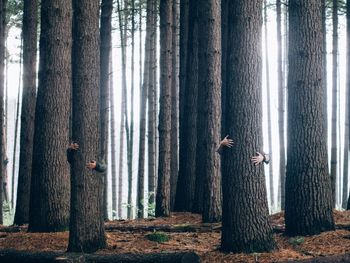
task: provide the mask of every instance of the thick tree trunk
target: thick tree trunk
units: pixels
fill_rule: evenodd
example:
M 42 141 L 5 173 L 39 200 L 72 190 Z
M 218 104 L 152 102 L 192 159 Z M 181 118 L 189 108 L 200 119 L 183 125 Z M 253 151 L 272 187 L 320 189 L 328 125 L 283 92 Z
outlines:
M 289 51 L 288 98 L 288 164 L 286 178 L 286 203 L 285 210 L 286 230 L 289 235 L 310 235 L 334 229 L 334 222 L 332 210 L 332 195 L 330 178 L 328 174 L 326 122 L 324 103 L 324 74 L 322 19 L 322 10 L 321 1 L 315 1 L 289 0 Z
M 225 120 L 225 116 L 226 94 L 226 82 L 227 75 L 226 71 L 227 61 L 227 44 L 228 22 L 228 8 L 229 0 L 221 0 L 221 54 L 222 52 L 221 61 L 221 83 L 222 81 L 221 88 L 221 137 L 227 136 L 226 135 Z
M 171 146 L 171 95 L 172 51 L 172 0 L 160 0 L 160 77 L 160 102 L 159 125 L 158 127 L 159 131 L 159 153 L 158 180 L 156 200 L 156 216 L 170 216 L 170 184 Z
M 33 232 L 40 232 L 61 231 L 68 228 L 69 221 L 70 179 L 66 151 L 69 140 L 69 124 L 71 93 L 71 50 L 72 38 L 71 29 L 72 9 L 70 1 L 54 0 L 52 1 L 42 1 L 41 6 L 40 64 L 39 71 L 39 83 L 36 107 L 32 171 L 30 198 L 29 224 L 28 231 Z
M 220 156 L 216 152 L 220 142 L 221 126 L 221 0 L 200 0 L 198 6 L 198 22 L 199 28 L 198 33 L 199 39 L 199 47 L 198 52 L 199 62 L 198 67 L 199 71 L 198 78 L 198 97 L 197 136 L 196 175 L 196 183 L 202 180 L 203 186 L 203 222 L 217 222 L 221 220 L 221 189 Z
M 79 145 L 79 150 L 73 154 L 71 166 L 71 184 L 72 190 L 69 240 L 68 251 L 73 252 L 93 252 L 106 246 L 106 240 L 104 228 L 103 207 L 103 176 L 95 171 L 91 171 L 86 168 L 86 163 L 92 160 L 101 161 L 99 122 L 100 116 L 100 98 L 99 83 L 100 79 L 99 34 L 99 2 L 86 0 L 73 0 L 74 17 L 73 24 L 74 25 L 73 38 L 73 110 L 73 138 Z
M 101 72 L 100 81 L 100 130 L 101 134 L 100 141 L 101 159 L 107 161 L 108 159 L 108 153 L 109 123 L 108 119 L 110 106 L 109 103 L 109 81 L 110 73 L 109 69 L 111 46 L 111 20 L 113 8 L 113 0 L 102 0 L 101 5 L 101 18 L 100 41 L 101 45 L 100 54 L 100 68 Z M 104 219 L 108 221 L 108 181 L 107 174 L 108 174 L 107 170 L 103 173 L 104 181 L 104 190 L 103 199 Z
M 29 217 L 29 210 L 30 188 L 32 165 L 33 144 L 34 130 L 34 123 L 36 99 L 36 70 L 37 48 L 37 35 L 38 13 L 38 4 L 37 0 L 31 1 L 24 1 L 23 22 L 22 26 L 23 46 L 23 87 L 22 98 L 21 121 L 20 144 L 19 172 L 18 179 L 16 209 L 14 220 L 14 225 L 22 225 L 28 223 Z
M 179 169 L 179 173 L 177 185 L 177 190 L 175 202 L 175 211 L 196 211 L 198 206 L 194 205 L 196 176 L 195 172 L 196 164 L 197 127 L 197 107 L 198 85 L 198 11 L 197 0 L 189 0 L 188 34 L 186 55 L 187 62 L 182 64 L 187 67 L 185 75 L 185 85 L 183 99 L 184 100 L 183 111 L 180 115 L 182 118 L 180 136 Z
M 285 121 L 285 92 L 284 79 L 282 53 L 282 19 L 281 0 L 276 0 L 276 13 L 277 35 L 277 72 L 278 106 L 278 120 L 279 142 L 279 154 L 280 158 L 279 169 L 279 175 L 278 198 L 279 202 L 280 200 L 281 209 L 284 210 L 285 204 L 285 175 L 286 169 L 285 146 L 285 127 L 284 129 Z
M 236 0 L 229 3 L 228 44 L 227 54 L 226 115 L 226 124 L 227 134 L 231 135 L 235 141 L 233 148 L 224 149 L 222 156 L 223 213 L 221 247 L 224 251 L 247 252 L 269 251 L 276 246 L 272 235 L 272 229 L 269 223 L 264 171 L 262 165 L 255 166 L 250 162 L 251 155 L 260 149 L 262 144 L 262 125 L 261 121 L 262 113 L 262 76 L 261 42 L 262 14 L 262 0 Z
M 170 180 L 170 203 L 171 211 L 173 211 L 174 207 L 176 191 L 178 175 L 179 151 L 178 137 L 179 131 L 179 66 L 179 5 L 178 0 L 173 0 L 172 7 L 172 63 L 171 86 L 171 157 Z
M 331 136 L 331 167 L 330 171 L 331 181 L 332 194 L 333 206 L 334 208 L 336 197 L 335 199 L 336 193 L 336 189 L 337 167 L 338 162 L 337 153 L 337 107 L 338 109 L 337 100 L 337 72 L 338 64 L 337 66 L 338 44 L 338 16 L 337 14 L 338 0 L 333 0 L 332 18 L 333 22 L 333 32 L 332 43 L 333 47 L 332 56 L 332 113 Z

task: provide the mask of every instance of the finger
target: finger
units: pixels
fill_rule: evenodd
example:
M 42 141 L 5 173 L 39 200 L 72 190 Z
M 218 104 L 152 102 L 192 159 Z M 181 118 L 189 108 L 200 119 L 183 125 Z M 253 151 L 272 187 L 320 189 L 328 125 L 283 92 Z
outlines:
M 224 139 L 227 139 L 229 135 L 226 135 Z

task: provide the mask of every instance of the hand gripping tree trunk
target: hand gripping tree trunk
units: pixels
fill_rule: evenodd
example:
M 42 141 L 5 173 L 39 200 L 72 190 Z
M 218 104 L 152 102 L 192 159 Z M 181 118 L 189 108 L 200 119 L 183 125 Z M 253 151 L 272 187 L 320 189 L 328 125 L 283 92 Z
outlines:
M 288 100 L 288 145 L 287 149 L 288 161 L 286 180 L 286 205 L 285 210 L 286 230 L 289 235 L 310 235 L 334 229 L 334 222 L 332 210 L 332 195 L 330 178 L 328 173 L 326 127 L 326 111 L 324 107 L 324 88 L 325 82 L 323 78 L 324 63 L 323 54 L 322 10 L 320 1 L 316 0 L 305 1 L 301 0 L 289 0 L 289 49 Z
M 71 29 L 72 9 L 70 0 L 41 1 L 41 22 L 39 80 L 35 119 L 35 125 L 30 202 L 29 223 L 28 230 L 32 232 L 40 232 L 61 231 L 67 229 L 69 222 L 70 179 L 66 153 L 66 149 L 69 139 L 69 124 L 71 93 Z
M 262 0 L 234 0 L 229 3 L 228 41 L 227 58 L 226 111 L 226 131 L 235 141 L 233 148 L 224 149 L 222 156 L 223 216 L 222 227 L 221 248 L 226 251 L 245 252 L 269 251 L 275 247 L 272 231 L 268 218 L 268 208 L 264 173 L 262 165 L 254 166 L 249 159 L 260 148 L 262 141 L 262 105 L 261 78 L 262 74 L 261 45 Z
M 99 123 L 100 112 L 99 109 L 99 76 L 100 72 L 99 47 L 99 1 L 81 0 L 73 0 L 74 15 L 73 26 L 74 26 L 73 37 L 73 128 L 73 138 L 79 145 L 79 150 L 74 153 L 71 167 L 72 185 L 71 214 L 68 251 L 75 252 L 93 252 L 106 246 L 103 215 L 103 176 L 86 168 L 86 163 L 92 160 L 98 160 L 100 156 Z

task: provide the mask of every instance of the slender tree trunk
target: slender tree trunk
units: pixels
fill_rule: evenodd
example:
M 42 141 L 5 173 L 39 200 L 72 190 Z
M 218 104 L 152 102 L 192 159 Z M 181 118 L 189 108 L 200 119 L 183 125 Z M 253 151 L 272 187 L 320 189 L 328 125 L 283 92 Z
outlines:
M 24 8 L 22 29 L 23 41 L 23 87 L 22 100 L 21 121 L 20 150 L 19 169 L 17 195 L 16 210 L 14 220 L 14 225 L 22 225 L 28 223 L 29 215 L 30 181 L 31 182 L 33 140 L 34 134 L 34 122 L 36 99 L 36 70 L 37 48 L 37 35 L 38 13 L 38 4 L 37 0 L 31 1 L 24 1 Z
M 271 89 L 270 85 L 269 54 L 268 38 L 267 21 L 267 2 L 268 1 L 264 0 L 264 20 L 265 28 L 264 26 L 265 46 L 265 72 L 266 76 L 267 104 L 267 110 L 268 132 L 268 143 L 269 147 L 268 147 L 270 156 L 272 153 L 272 131 L 271 108 Z M 269 190 L 270 204 L 270 208 L 273 212 L 275 206 L 274 193 L 273 167 L 272 164 L 273 160 L 274 159 L 270 158 L 269 168 Z
M 199 0 L 198 19 L 199 28 L 198 32 L 199 38 L 199 48 L 198 53 L 199 59 L 198 88 L 198 98 L 197 135 L 198 139 L 197 144 L 196 167 L 196 180 L 203 178 L 203 212 L 202 217 L 204 222 L 217 222 L 221 220 L 221 187 L 220 158 L 216 151 L 219 145 L 221 130 L 221 31 L 221 0 Z
M 100 41 L 101 45 L 100 56 L 100 67 L 101 71 L 100 82 L 100 100 L 101 98 L 100 107 L 100 128 L 101 136 L 100 140 L 101 146 L 101 158 L 106 161 L 108 160 L 108 143 L 109 131 L 108 127 L 109 125 L 108 121 L 109 113 L 109 82 L 110 72 L 109 68 L 111 47 L 111 30 L 112 26 L 111 22 L 113 7 L 113 0 L 102 0 L 101 7 L 101 18 Z M 103 197 L 104 219 L 108 221 L 108 181 L 107 174 L 108 174 L 107 170 L 103 173 L 104 181 L 104 192 Z
M 185 84 L 183 99 L 184 100 L 183 105 L 182 122 L 180 134 L 179 175 L 177 185 L 177 190 L 175 202 L 175 211 L 193 211 L 197 212 L 197 205 L 194 205 L 195 201 L 196 173 L 195 175 L 196 161 L 197 129 L 197 108 L 198 86 L 198 4 L 197 0 L 189 0 L 188 15 L 188 35 L 186 53 L 187 62 L 182 64 L 187 67 L 184 74 L 185 83 L 181 82 L 180 83 Z
M 281 209 L 284 210 L 285 202 L 285 172 L 286 168 L 285 151 L 285 131 L 284 127 L 285 103 L 285 93 L 284 80 L 282 56 L 282 21 L 281 0 L 276 0 L 276 13 L 277 35 L 277 74 L 278 106 L 278 119 L 279 141 L 279 154 L 280 158 L 279 169 L 279 173 L 278 200 L 280 201 Z
M 127 101 L 126 94 L 126 74 L 125 69 L 126 65 L 125 56 L 124 38 L 122 18 L 121 9 L 119 0 L 117 2 L 117 7 L 119 22 L 120 36 L 122 51 L 122 88 L 122 100 L 121 111 L 120 134 L 119 157 L 119 180 L 118 187 L 119 185 L 118 200 L 119 200 L 118 207 L 118 215 L 120 219 L 122 217 L 122 213 L 123 181 L 123 170 L 124 152 L 125 126 L 126 106 Z
M 99 23 L 99 1 L 81 0 L 73 0 L 74 20 L 72 65 L 73 69 L 73 127 L 72 131 L 73 139 L 79 143 L 79 150 L 74 153 L 71 168 L 72 177 L 71 182 L 72 188 L 71 211 L 68 252 L 93 252 L 101 248 L 106 247 L 106 240 L 104 228 L 103 207 L 103 175 L 99 174 L 95 171 L 86 170 L 86 163 L 90 160 L 99 160 L 101 163 L 100 134 L 98 121 L 100 117 L 100 92 L 99 88 L 100 80 L 100 66 Z
M 137 208 L 138 218 L 144 218 L 144 207 L 146 203 L 144 198 L 145 182 L 144 183 L 145 175 L 145 159 L 146 127 L 146 115 L 147 97 L 147 93 L 149 88 L 150 72 L 152 72 L 150 69 L 150 51 L 151 42 L 150 44 L 151 24 L 151 10 L 152 6 L 151 0 L 147 0 L 147 5 L 146 31 L 145 52 L 144 69 L 143 80 L 143 84 L 141 92 L 140 120 L 139 146 L 138 174 L 137 202 Z
M 221 54 L 222 52 L 221 61 L 221 78 L 222 82 L 221 87 L 221 121 L 221 137 L 226 136 L 225 117 L 226 94 L 226 84 L 227 72 L 226 68 L 227 64 L 227 44 L 228 22 L 228 8 L 229 0 L 221 0 Z
M 151 19 L 150 51 L 149 78 L 148 103 L 148 168 L 148 192 L 149 196 L 148 199 L 149 207 L 153 208 L 155 204 L 156 178 L 156 117 L 156 95 L 157 83 L 156 79 L 157 61 L 156 59 L 157 55 L 156 51 L 157 41 L 157 6 L 155 1 L 151 1 L 150 13 Z M 147 213 L 150 214 L 150 212 Z
M 333 208 L 335 204 L 335 199 L 337 170 L 337 166 L 338 162 L 337 157 L 337 107 L 338 109 L 337 100 L 337 69 L 338 39 L 338 17 L 337 12 L 338 8 L 338 0 L 333 0 L 332 18 L 333 22 L 333 38 L 332 46 L 333 44 L 332 59 L 332 110 L 331 145 L 331 168 L 330 172 L 331 176 L 332 198 L 333 202 Z
M 332 196 L 331 183 L 328 171 L 326 120 L 324 106 L 324 74 L 322 18 L 322 2 L 315 0 L 310 1 L 296 0 L 289 0 L 289 32 L 290 36 L 289 47 L 288 100 L 288 144 L 287 148 L 288 162 L 286 177 L 286 204 L 285 209 L 286 231 L 289 235 L 311 235 L 334 229 L 334 223 L 332 207 Z
M 222 152 L 223 217 L 222 224 L 221 247 L 224 251 L 248 252 L 268 251 L 276 248 L 268 218 L 268 206 L 266 192 L 264 170 L 262 165 L 254 166 L 250 160 L 252 154 L 261 148 L 262 142 L 262 82 L 261 36 L 262 24 L 262 0 L 236 0 L 229 3 L 229 19 L 227 59 L 226 110 L 225 121 L 228 135 L 234 136 L 235 144 L 232 149 L 228 148 Z
M 12 160 L 12 177 L 11 196 L 11 207 L 14 208 L 15 189 L 16 173 L 16 165 L 17 147 L 19 127 L 20 109 L 21 88 L 22 70 L 22 64 L 23 44 L 23 37 L 21 38 L 20 57 L 19 64 L 20 68 L 19 72 L 18 91 L 17 95 L 16 112 L 15 126 L 14 135 L 14 144 Z
M 40 232 L 61 231 L 68 228 L 69 221 L 70 179 L 66 153 L 66 148 L 69 141 L 69 124 L 71 93 L 71 47 L 72 41 L 71 26 L 72 12 L 71 1 L 67 0 L 41 1 L 41 21 L 40 54 L 39 82 L 36 107 L 32 171 L 30 198 L 30 207 L 28 232 Z
M 178 0 L 173 0 L 172 7 L 172 65 L 171 88 L 171 155 L 170 188 L 170 203 L 171 211 L 173 211 L 174 207 L 176 191 L 178 175 L 179 151 L 178 149 L 179 119 L 179 68 L 179 5 Z
M 5 43 L 5 28 L 6 22 L 5 24 L 6 14 L 6 8 L 7 0 L 1 0 L 0 3 L 0 98 L 4 97 L 4 65 Z M 3 159 L 4 161 L 4 154 L 2 150 L 0 152 L 0 169 L 1 173 L 0 178 L 0 186 L 4 185 L 3 184 L 3 177 L 4 177 L 3 173 L 4 169 L 3 168 L 4 164 Z M 0 127 L 4 126 L 4 102 L 1 98 L 0 103 Z M 3 222 L 3 209 L 1 204 L 0 206 L 0 224 L 4 223 Z M 3 192 L 2 194 L 3 189 L 4 188 L 0 187 L 0 204 L 4 203 L 3 202 Z M 3 129 L 1 127 L 0 131 L 0 138 L 4 137 L 3 136 Z M 3 147 L 0 148 L 3 149 Z
M 157 217 L 162 216 L 170 216 L 170 184 L 171 146 L 171 95 L 172 51 L 172 0 L 160 0 L 160 77 L 160 102 L 159 125 L 158 127 L 159 131 L 159 153 L 158 180 L 156 200 L 156 209 L 155 213 Z

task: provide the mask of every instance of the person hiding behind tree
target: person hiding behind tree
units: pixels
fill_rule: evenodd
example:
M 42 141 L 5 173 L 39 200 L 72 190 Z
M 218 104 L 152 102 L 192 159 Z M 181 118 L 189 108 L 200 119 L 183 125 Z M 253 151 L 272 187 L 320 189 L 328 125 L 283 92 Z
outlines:
M 105 172 L 107 168 L 107 166 L 104 161 L 96 162 L 98 161 L 92 160 L 90 162 L 86 164 L 86 167 L 89 169 L 94 170 L 101 173 Z M 78 143 L 73 142 L 71 143 L 70 143 L 67 149 L 67 159 L 70 164 L 72 163 L 73 159 L 74 152 L 76 152 L 79 148 L 79 147 Z
M 258 165 L 262 162 L 268 164 L 270 160 L 269 155 L 263 152 L 256 152 L 256 155 L 251 157 L 251 160 L 254 165 Z M 234 142 L 231 138 L 230 139 L 228 134 L 220 143 L 220 144 L 217 150 L 216 151 L 221 155 L 225 147 L 231 148 L 233 146 Z

